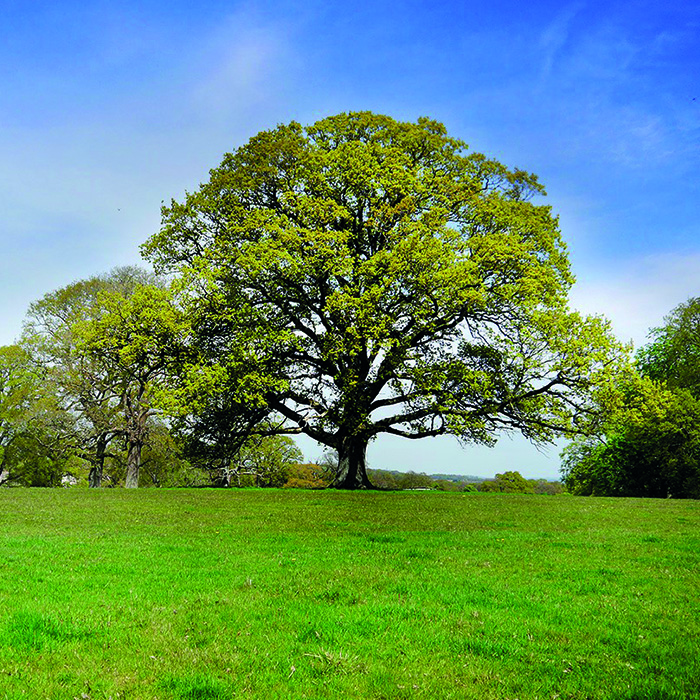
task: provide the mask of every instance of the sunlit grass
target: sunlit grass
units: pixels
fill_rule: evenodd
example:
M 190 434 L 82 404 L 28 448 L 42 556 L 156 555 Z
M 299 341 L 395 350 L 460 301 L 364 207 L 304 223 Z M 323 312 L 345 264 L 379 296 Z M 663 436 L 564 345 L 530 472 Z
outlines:
M 659 700 L 700 697 L 700 502 L 421 493 L 364 493 L 261 491 L 0 490 L 0 698 L 102 699 L 337 698 L 616 698 Z

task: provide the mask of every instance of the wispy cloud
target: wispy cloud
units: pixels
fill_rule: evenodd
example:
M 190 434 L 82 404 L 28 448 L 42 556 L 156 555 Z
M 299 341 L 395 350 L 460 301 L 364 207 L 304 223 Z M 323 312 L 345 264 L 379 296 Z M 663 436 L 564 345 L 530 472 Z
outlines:
M 543 56 L 542 66 L 540 76 L 541 80 L 546 80 L 551 74 L 555 59 L 557 55 L 565 45 L 569 37 L 572 23 L 576 16 L 584 8 L 584 3 L 580 2 L 576 2 L 563 8 L 551 23 L 545 28 L 540 37 L 539 47 L 542 52 Z
M 677 18 L 678 26 L 672 30 L 640 21 L 620 9 L 595 16 L 584 3 L 575 3 L 565 7 L 543 31 L 535 51 L 539 51 L 541 68 L 533 95 L 533 110 L 550 114 L 551 121 L 558 126 L 553 139 L 562 138 L 559 149 L 578 158 L 584 152 L 595 153 L 596 158 L 629 169 L 648 169 L 652 164 L 684 169 L 697 158 L 697 133 L 692 127 L 700 122 L 700 113 L 688 92 L 689 86 L 695 84 L 700 58 L 695 48 L 700 40 L 700 28 L 681 15 Z
M 291 45 L 284 26 L 261 20 L 251 10 L 241 10 L 230 17 L 209 39 L 200 57 L 199 68 L 201 74 L 192 91 L 193 108 L 197 111 L 205 113 L 212 119 L 229 117 L 237 111 L 248 109 L 271 97 L 281 89 L 287 70 L 293 62 Z

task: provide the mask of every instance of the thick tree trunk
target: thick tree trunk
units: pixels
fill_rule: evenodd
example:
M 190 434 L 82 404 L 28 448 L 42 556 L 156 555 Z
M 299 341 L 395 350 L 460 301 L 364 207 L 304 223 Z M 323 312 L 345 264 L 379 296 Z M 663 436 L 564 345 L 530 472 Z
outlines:
M 332 488 L 353 490 L 358 489 L 370 489 L 374 488 L 368 478 L 366 471 L 366 451 L 368 442 L 366 438 L 355 436 L 341 440 L 338 446 L 338 471 L 335 479 L 331 485 Z
M 137 488 L 138 486 L 141 457 L 142 444 L 140 440 L 134 440 L 129 442 L 128 448 L 127 461 L 126 481 L 125 486 L 127 488 Z

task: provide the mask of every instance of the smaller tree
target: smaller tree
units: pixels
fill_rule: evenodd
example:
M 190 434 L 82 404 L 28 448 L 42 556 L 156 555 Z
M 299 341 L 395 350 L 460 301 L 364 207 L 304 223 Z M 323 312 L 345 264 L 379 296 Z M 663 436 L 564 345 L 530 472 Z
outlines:
M 126 488 L 138 487 L 142 451 L 148 437 L 149 419 L 157 413 L 156 394 L 168 390 L 164 385 L 172 358 L 186 333 L 187 324 L 173 302 L 169 290 L 151 285 L 138 285 L 126 296 L 118 290 L 105 290 L 98 293 L 96 303 L 96 314 L 91 318 L 76 322 L 72 328 L 78 350 L 106 369 L 110 379 L 110 387 L 116 398 L 116 408 L 121 418 L 121 433 L 125 438 L 127 447 Z
M 507 471 L 501 474 L 497 474 L 494 480 L 488 480 L 481 482 L 478 487 L 479 491 L 487 492 L 508 493 L 535 493 L 532 485 L 517 471 Z
M 424 473 L 417 473 L 413 471 L 407 471 L 409 472 L 399 474 L 397 478 L 398 488 L 404 490 L 420 490 L 433 488 L 433 479 Z
M 433 481 L 433 488 L 436 490 L 446 492 L 455 492 L 460 491 L 460 485 L 456 482 L 446 479 L 438 479 Z
M 536 479 L 528 480 L 535 494 L 540 495 L 558 495 L 564 492 L 564 485 L 559 481 L 550 481 L 543 479 Z
M 674 309 L 666 318 L 663 326 L 652 329 L 650 333 L 651 342 L 636 354 L 636 373 L 628 374 L 601 403 L 603 420 L 593 435 L 575 440 L 562 453 L 562 471 L 568 489 L 575 494 L 695 498 L 700 498 L 700 353 L 700 298 L 692 298 Z
M 633 386 L 628 386 L 620 393 L 625 397 L 608 418 L 603 434 L 575 440 L 562 452 L 562 471 L 567 489 L 577 495 L 700 498 L 700 403 L 686 390 L 671 391 L 648 378 L 639 378 Z
M 74 453 L 76 442 L 76 427 L 72 416 L 63 411 L 54 387 L 40 367 L 34 364 L 25 349 L 17 345 L 0 347 L 0 483 L 15 483 L 27 486 L 55 486 L 60 484 L 67 462 Z
M 89 481 L 90 487 L 100 487 L 107 461 L 115 462 L 117 438 L 127 440 L 131 469 L 126 483 L 133 487 L 136 457 L 144 443 L 147 419 L 150 414 L 152 381 L 159 375 L 160 366 L 154 366 L 154 345 L 163 340 L 163 326 L 170 311 L 170 321 L 175 309 L 165 301 L 168 293 L 151 273 L 136 267 L 119 267 L 107 274 L 79 281 L 50 293 L 31 305 L 26 318 L 22 344 L 34 364 L 42 372 L 42 382 L 58 397 L 62 411 L 73 418 L 74 435 L 80 456 L 91 463 Z
M 380 490 L 397 490 L 401 488 L 399 483 L 400 473 L 393 471 L 378 469 L 368 469 L 368 475 L 375 487 Z
M 663 383 L 670 389 L 687 389 L 695 398 L 700 398 L 700 297 L 695 297 L 676 307 L 665 319 L 665 324 L 650 331 L 651 342 L 637 353 L 637 367 L 642 375 Z
M 288 470 L 303 460 L 303 454 L 291 437 L 285 435 L 259 436 L 248 440 L 232 461 L 232 469 L 231 476 L 235 477 L 237 486 L 242 485 L 241 477 L 245 476 L 249 477 L 248 481 L 258 487 L 283 487 L 287 481 Z
M 173 435 L 167 423 L 157 417 L 149 419 L 148 430 L 148 441 L 143 445 L 142 457 L 139 475 L 139 486 L 170 487 L 182 487 L 203 486 L 208 484 L 208 475 L 197 469 L 184 457 L 182 448 Z
M 327 488 L 330 483 L 325 468 L 321 465 L 313 463 L 291 465 L 287 472 L 288 478 L 283 488 L 320 489 Z

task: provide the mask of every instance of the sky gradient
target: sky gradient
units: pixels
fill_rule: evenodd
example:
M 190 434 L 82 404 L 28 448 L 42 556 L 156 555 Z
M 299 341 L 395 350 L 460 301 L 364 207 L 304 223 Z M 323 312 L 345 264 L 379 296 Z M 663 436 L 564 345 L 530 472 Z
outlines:
M 159 226 L 160 204 L 197 187 L 223 157 L 260 130 L 293 120 L 305 123 L 346 110 L 370 110 L 410 121 L 422 115 L 438 119 L 474 149 L 539 175 L 548 192 L 548 201 L 558 216 L 578 281 L 572 292 L 572 306 L 610 318 L 617 335 L 638 345 L 675 305 L 700 292 L 700 5 L 676 2 L 479 2 L 355 2 L 257 2 L 64 1 L 24 3 L 0 0 L 0 217 L 1 345 L 17 339 L 27 305 L 49 291 L 120 265 L 140 263 L 138 248 Z M 370 447 L 371 466 L 487 475 L 515 468 L 527 476 L 556 478 L 559 447 L 542 454 L 520 440 L 503 440 L 494 450 L 462 449 L 450 439 L 415 442 L 388 438 Z M 302 442 L 307 458 L 315 458 L 321 450 Z

